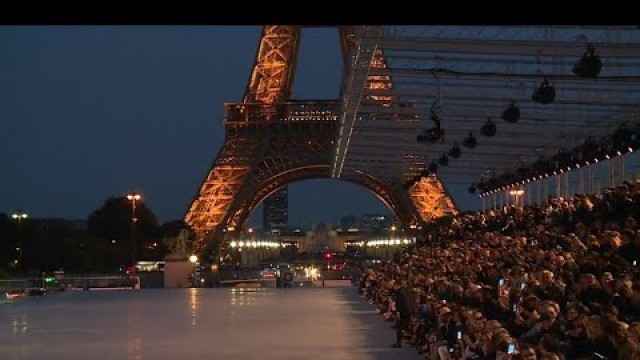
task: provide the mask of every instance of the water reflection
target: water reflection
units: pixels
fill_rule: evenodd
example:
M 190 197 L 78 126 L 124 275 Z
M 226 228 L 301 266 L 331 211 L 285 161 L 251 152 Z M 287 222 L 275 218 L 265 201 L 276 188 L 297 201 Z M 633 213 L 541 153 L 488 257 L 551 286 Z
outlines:
M 12 320 L 12 326 L 13 334 L 23 334 L 27 333 L 28 329 L 28 316 L 29 315 L 24 312 L 23 312 L 19 314 L 16 314 L 14 318 Z
M 129 351 L 128 352 L 128 359 L 135 360 L 140 360 L 144 359 L 143 352 L 143 340 L 138 336 L 140 335 L 135 335 L 129 342 L 128 347 Z
M 145 320 L 143 317 L 144 310 L 141 302 L 135 302 L 129 307 L 128 322 L 127 320 L 129 333 L 127 346 L 128 350 L 128 359 L 135 360 L 142 360 L 144 357 L 143 350 L 143 342 L 142 335 Z
M 400 358 L 397 351 L 378 352 L 376 346 L 394 335 L 384 322 L 372 313 L 371 307 L 360 299 L 354 290 L 270 289 L 192 289 L 128 292 L 106 292 L 62 293 L 0 307 L 0 360 L 66 360 L 70 359 L 113 360 L 170 360 L 223 359 L 233 360 L 254 359 L 305 359 L 318 357 L 308 354 L 322 354 L 322 359 L 377 360 Z M 313 325 L 313 332 L 306 331 Z
M 269 290 L 260 288 L 231 288 L 230 304 L 233 306 L 258 305 L 260 301 L 260 298 L 266 296 Z
M 191 325 L 193 326 L 197 325 L 197 312 L 199 303 L 198 294 L 198 289 L 192 287 L 189 291 L 189 297 L 191 312 Z

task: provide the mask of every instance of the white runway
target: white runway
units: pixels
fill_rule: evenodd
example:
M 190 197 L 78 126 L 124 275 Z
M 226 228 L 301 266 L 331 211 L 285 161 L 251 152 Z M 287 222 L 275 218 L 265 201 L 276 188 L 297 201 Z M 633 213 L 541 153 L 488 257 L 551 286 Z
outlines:
M 139 360 L 253 360 L 315 360 L 410 360 L 421 359 L 413 348 L 392 349 L 388 346 L 396 340 L 394 332 L 381 316 L 349 287 L 330 289 L 269 289 L 253 291 L 225 289 L 154 290 L 76 293 L 63 293 L 42 297 L 24 298 L 14 304 L 0 304 L 0 360 L 118 360 L 122 359 Z

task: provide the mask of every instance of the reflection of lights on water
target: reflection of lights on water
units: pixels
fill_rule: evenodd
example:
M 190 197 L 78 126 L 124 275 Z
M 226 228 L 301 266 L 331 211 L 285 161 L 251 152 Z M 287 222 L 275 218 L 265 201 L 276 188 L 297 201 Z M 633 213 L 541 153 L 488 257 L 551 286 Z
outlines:
M 27 316 L 23 315 L 19 317 L 21 318 L 14 318 L 12 322 L 13 332 L 15 334 L 21 333 L 25 333 L 28 331 L 28 327 Z
M 258 303 L 257 298 L 259 296 L 268 295 L 262 289 L 258 288 L 246 288 L 242 287 L 240 288 L 232 288 L 231 290 L 230 305 L 235 306 L 254 305 Z
M 197 323 L 197 310 L 198 304 L 197 289 L 191 287 L 190 292 L 190 297 L 191 313 L 192 325 L 196 325 Z
M 131 359 L 138 360 L 142 360 L 143 358 L 143 344 L 142 339 L 138 336 L 134 337 L 129 343 L 129 358 Z

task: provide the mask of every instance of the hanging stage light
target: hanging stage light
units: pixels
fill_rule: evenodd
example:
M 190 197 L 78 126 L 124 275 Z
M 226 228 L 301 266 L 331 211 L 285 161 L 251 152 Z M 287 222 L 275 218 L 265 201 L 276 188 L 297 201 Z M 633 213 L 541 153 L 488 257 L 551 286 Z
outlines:
M 429 164 L 428 169 L 431 173 L 436 173 L 438 169 L 438 164 L 434 161 L 433 161 Z
M 450 156 L 455 159 L 459 158 L 461 155 L 461 150 L 458 144 L 456 143 L 455 142 L 453 146 L 449 151 L 449 156 Z
M 532 99 L 536 102 L 543 104 L 549 104 L 553 102 L 555 98 L 555 88 L 549 84 L 547 79 L 544 79 L 543 83 L 541 84 L 539 88 L 535 90 L 533 96 L 532 94 Z
M 593 78 L 597 77 L 602 67 L 602 62 L 599 57 L 594 55 L 595 49 L 589 44 L 587 47 L 587 52 L 585 52 L 581 58 L 577 61 L 572 70 L 575 75 L 579 77 L 589 78 Z
M 475 137 L 473 135 L 471 131 L 468 136 L 464 139 L 463 144 L 463 146 L 468 147 L 466 148 L 472 149 L 476 147 L 477 145 L 477 141 Z
M 515 102 L 513 100 L 508 107 L 503 110 L 501 118 L 505 121 L 511 123 L 515 123 L 519 120 L 520 116 L 520 112 L 519 108 L 515 106 Z
M 481 134 L 485 136 L 490 137 L 494 136 L 496 133 L 496 126 L 491 120 L 491 118 L 488 118 L 487 122 L 481 127 L 480 132 Z
M 444 130 L 443 130 L 438 126 L 439 127 L 434 127 L 426 130 L 424 133 L 425 138 L 426 142 L 432 143 L 436 143 L 439 140 L 444 136 Z
M 443 153 L 441 157 L 438 160 L 438 164 L 442 165 L 443 166 L 447 166 L 449 162 L 449 159 L 445 152 Z

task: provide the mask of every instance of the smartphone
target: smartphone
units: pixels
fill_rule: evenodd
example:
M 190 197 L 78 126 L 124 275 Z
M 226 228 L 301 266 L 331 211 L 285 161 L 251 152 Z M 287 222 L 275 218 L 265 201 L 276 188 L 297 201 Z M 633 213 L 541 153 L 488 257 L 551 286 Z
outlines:
M 516 344 L 514 343 L 510 343 L 508 346 L 508 351 L 507 351 L 509 355 L 515 354 L 516 350 Z
M 498 284 L 499 286 L 503 286 L 504 284 L 504 278 L 500 278 Z
M 562 246 L 561 245 L 557 245 L 556 248 L 558 251 L 562 251 Z
M 517 305 L 515 302 L 512 307 L 513 312 L 517 312 Z
M 601 354 L 597 352 L 592 353 L 597 357 L 601 359 L 606 359 L 604 358 L 606 357 Z
M 446 300 L 442 300 L 442 304 L 447 304 L 447 301 Z
M 526 283 L 522 283 L 521 286 L 521 290 L 524 290 L 526 286 Z
M 457 338 L 458 340 L 462 340 L 462 331 L 457 331 Z
M 633 266 L 637 266 L 637 260 L 634 260 L 633 262 Z

